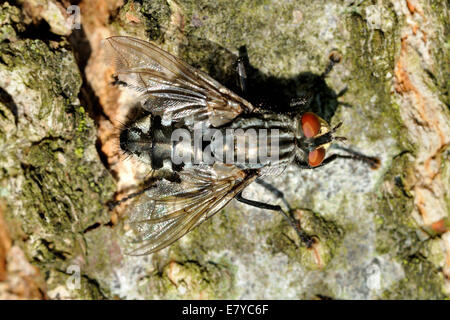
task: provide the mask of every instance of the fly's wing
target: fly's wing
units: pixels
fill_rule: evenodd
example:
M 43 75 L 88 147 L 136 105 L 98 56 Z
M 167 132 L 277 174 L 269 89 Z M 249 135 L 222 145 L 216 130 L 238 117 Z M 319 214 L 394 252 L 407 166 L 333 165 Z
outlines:
M 257 173 L 249 174 L 231 165 L 217 164 L 213 166 L 202 166 L 190 169 L 181 173 L 181 183 L 175 183 L 164 180 L 158 181 L 156 185 L 138 198 L 134 206 L 130 206 L 132 211 L 128 222 L 136 236 L 136 248 L 129 254 L 136 255 L 143 255 L 155 252 L 166 247 L 174 242 L 220 210 L 242 190 L 257 178 Z
M 106 39 L 106 48 L 113 61 L 118 79 L 129 87 L 141 92 L 144 99 L 143 108 L 155 114 L 160 114 L 164 121 L 179 121 L 191 116 L 200 121 L 209 120 L 210 124 L 215 127 L 222 125 L 230 121 L 243 112 L 251 112 L 254 108 L 251 104 L 223 86 L 206 74 L 190 66 L 174 56 L 150 43 L 136 38 L 118 36 Z

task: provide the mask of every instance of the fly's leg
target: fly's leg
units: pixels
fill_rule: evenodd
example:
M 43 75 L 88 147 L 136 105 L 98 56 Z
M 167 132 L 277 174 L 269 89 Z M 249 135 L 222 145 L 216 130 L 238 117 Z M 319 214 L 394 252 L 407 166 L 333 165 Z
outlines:
M 134 189 L 138 191 L 129 194 L 121 199 L 116 201 L 110 201 L 106 203 L 106 204 L 111 211 L 116 207 L 130 200 L 143 194 L 149 190 L 155 188 L 156 186 L 155 182 L 160 179 L 165 179 L 171 182 L 177 182 L 177 183 L 181 182 L 179 175 L 177 173 L 173 173 L 169 171 L 160 170 L 159 172 L 152 170 L 149 177 L 141 184 L 137 186 L 125 189 L 126 193 L 127 192 Z
M 334 66 L 342 60 L 342 56 L 341 55 L 337 50 L 333 50 L 329 55 L 329 62 L 323 73 L 319 77 L 323 83 L 324 81 L 325 83 L 325 79 L 330 73 L 333 69 Z M 319 113 L 322 113 L 324 111 L 322 103 L 320 93 L 315 96 L 317 106 L 318 106 Z M 335 95 L 335 99 L 339 98 Z
M 378 169 L 380 165 L 381 162 L 379 158 L 367 156 L 361 153 L 356 151 L 349 148 L 347 148 L 337 144 L 333 144 L 332 143 L 331 148 L 341 150 L 349 154 L 347 155 L 340 155 L 338 154 L 334 155 L 336 160 L 336 158 L 352 159 L 353 160 L 361 161 L 367 164 L 372 168 L 370 169 Z
M 347 159 L 361 161 L 365 163 L 371 167 L 371 169 L 378 169 L 380 165 L 380 159 L 373 157 L 366 156 L 362 154 L 347 148 L 339 147 L 341 148 L 349 153 L 349 155 L 334 154 L 326 158 L 320 165 L 313 167 L 309 166 L 307 163 L 301 162 L 296 160 L 295 164 L 302 169 L 315 169 L 326 165 L 332 162 L 337 159 Z
M 148 186 L 136 192 L 132 193 L 121 199 L 117 201 L 111 201 L 107 203 L 107 205 L 110 211 L 111 211 L 118 206 L 123 203 L 126 202 L 131 199 L 141 195 L 143 194 L 150 189 L 154 187 L 155 186 Z
M 330 53 L 329 58 L 329 63 L 326 68 L 324 72 L 319 76 L 324 79 L 332 70 L 335 64 L 339 63 L 341 61 L 342 57 L 336 50 L 334 50 Z
M 243 46 L 239 48 L 239 56 L 237 60 L 237 64 L 236 69 L 238 77 L 239 86 L 243 95 L 246 95 L 248 90 L 247 83 L 247 79 L 246 64 L 248 60 L 247 51 L 245 46 Z
M 115 86 L 129 87 L 127 86 L 129 85 L 125 82 L 118 79 L 120 78 L 117 76 L 113 76 L 113 80 L 110 83 L 110 85 Z
M 313 237 L 311 237 L 298 227 L 297 222 L 285 212 L 282 209 L 279 205 L 274 205 L 268 204 L 261 202 L 247 199 L 242 196 L 242 191 L 236 195 L 236 200 L 237 200 L 248 205 L 263 209 L 269 210 L 276 211 L 280 212 L 287 221 L 296 231 L 301 241 L 305 244 L 307 248 L 311 248 L 314 243 Z
M 157 180 L 154 176 L 153 177 L 154 173 L 152 170 L 151 176 L 143 182 L 140 186 L 140 187 L 141 188 L 137 187 L 137 191 L 129 194 L 121 199 L 116 201 L 110 201 L 106 203 L 110 211 L 111 211 L 118 206 L 130 200 L 143 194 L 149 190 L 153 188 L 155 188 L 155 181 Z M 166 177 L 167 179 L 171 179 L 175 181 L 178 179 L 175 175 L 171 177 L 169 176 Z M 131 188 L 134 189 L 136 188 Z
M 273 194 L 276 198 L 281 200 L 288 209 L 290 212 L 292 209 L 287 201 L 284 196 L 284 193 L 271 184 L 263 180 L 257 179 L 255 182 L 263 187 L 268 191 Z
M 247 93 L 247 76 L 244 63 L 242 59 L 240 57 L 238 60 L 237 70 L 239 79 L 239 85 L 242 93 L 245 94 Z
M 291 212 L 294 211 L 286 199 L 283 192 L 271 184 L 263 180 L 257 178 L 256 183 L 260 185 L 275 196 L 277 198 L 281 200 L 288 209 L 290 213 Z M 294 229 L 298 232 L 300 231 L 304 236 L 305 234 L 308 239 L 304 240 L 304 239 L 299 233 L 299 236 L 309 249 L 314 242 L 314 241 L 311 236 L 306 235 L 306 233 L 300 229 L 300 225 L 299 222 L 294 219 L 290 216 L 287 218 L 289 219 L 288 223 L 292 226 L 294 225 L 289 221 L 293 220 L 294 220 L 295 225 Z M 283 215 L 284 216 L 288 215 L 286 213 L 282 211 Z
M 295 109 L 297 113 L 303 113 L 309 110 L 311 101 L 314 97 L 313 93 L 309 93 L 301 97 L 293 99 L 289 102 L 290 107 Z M 326 68 L 323 73 L 319 77 L 320 81 L 324 81 L 324 80 L 332 70 L 335 64 L 339 63 L 342 58 L 340 54 L 334 49 L 329 56 L 329 62 Z M 322 104 L 319 95 L 315 96 L 316 102 L 320 111 L 322 108 Z M 345 89 L 338 94 L 344 94 L 347 89 Z M 339 98 L 339 95 L 335 97 Z M 315 80 L 318 81 L 318 79 Z
M 338 154 L 334 154 L 325 159 L 321 164 L 315 167 L 313 169 L 324 166 L 328 164 L 337 159 L 347 159 L 361 161 L 367 164 L 372 168 L 370 169 L 378 169 L 380 164 L 380 160 L 378 158 L 365 156 L 358 153 L 354 153 L 356 154 L 344 155 Z

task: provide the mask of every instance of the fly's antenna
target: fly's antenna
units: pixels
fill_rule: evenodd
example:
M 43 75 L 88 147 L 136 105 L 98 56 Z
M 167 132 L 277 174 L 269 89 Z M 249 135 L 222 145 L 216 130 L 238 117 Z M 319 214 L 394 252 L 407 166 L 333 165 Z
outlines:
M 347 142 L 347 138 L 343 136 L 333 136 L 333 140 L 340 141 L 345 143 L 346 140 Z M 332 128 L 330 132 L 332 133 L 330 134 L 333 134 L 342 126 L 343 122 L 341 122 L 336 125 L 336 126 Z
M 331 130 L 332 135 L 333 134 L 342 126 L 343 122 L 338 123 L 335 127 L 334 126 Z
M 345 143 L 348 139 L 346 137 L 340 136 L 336 136 L 332 138 L 334 139 L 334 140 L 342 142 L 345 144 Z

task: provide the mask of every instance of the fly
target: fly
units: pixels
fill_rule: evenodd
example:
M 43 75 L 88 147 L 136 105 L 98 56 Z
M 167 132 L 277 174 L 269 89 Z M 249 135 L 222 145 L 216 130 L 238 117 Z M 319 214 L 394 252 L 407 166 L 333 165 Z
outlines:
M 171 177 L 156 180 L 150 179 L 141 190 L 115 203 L 116 205 L 129 200 L 133 200 L 130 224 L 136 233 L 139 246 L 132 254 L 150 254 L 168 246 L 212 216 L 233 199 L 260 208 L 281 212 L 308 248 L 312 245 L 313 239 L 299 228 L 294 218 L 279 206 L 243 198 L 242 192 L 247 186 L 256 181 L 275 194 L 281 195 L 277 189 L 259 179 L 266 175 L 281 172 L 291 163 L 302 169 L 313 169 L 326 165 L 339 158 L 352 159 L 367 162 L 373 169 L 379 166 L 379 160 L 349 150 L 347 155 L 335 154 L 326 157 L 326 152 L 334 140 L 345 140 L 335 134 L 341 123 L 333 128 L 323 119 L 313 112 L 298 112 L 294 114 L 282 114 L 260 109 L 223 86 L 206 74 L 188 65 L 176 57 L 148 42 L 130 37 L 117 36 L 108 38 L 105 42 L 114 62 L 115 76 L 119 83 L 138 92 L 142 107 L 147 114 L 123 128 L 119 136 L 119 143 L 122 151 L 148 165 L 155 170 L 165 170 L 171 172 Z M 245 92 L 246 84 L 245 68 L 240 60 L 238 71 L 241 89 Z M 293 101 L 292 106 L 307 105 L 308 99 Z

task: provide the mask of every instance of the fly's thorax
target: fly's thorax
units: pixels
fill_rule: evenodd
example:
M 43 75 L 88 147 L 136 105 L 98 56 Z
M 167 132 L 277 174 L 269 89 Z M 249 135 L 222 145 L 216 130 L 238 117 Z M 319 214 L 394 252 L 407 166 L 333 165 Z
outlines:
M 294 154 L 294 136 L 295 128 L 293 120 L 286 116 L 273 113 L 267 113 L 265 114 L 254 114 L 249 117 L 239 117 L 214 135 L 211 144 L 211 150 L 214 157 L 218 161 L 225 163 L 234 164 L 242 168 L 255 169 L 270 166 L 277 166 L 287 164 L 292 161 Z

